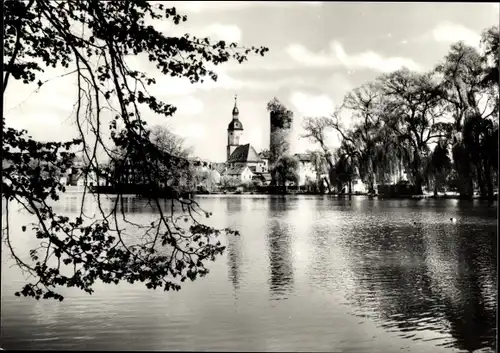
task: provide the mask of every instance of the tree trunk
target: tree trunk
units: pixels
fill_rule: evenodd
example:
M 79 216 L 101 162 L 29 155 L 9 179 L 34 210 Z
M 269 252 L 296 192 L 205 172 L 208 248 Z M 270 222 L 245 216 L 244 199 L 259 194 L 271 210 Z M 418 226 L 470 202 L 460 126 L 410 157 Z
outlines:
M 466 173 L 463 169 L 458 171 L 458 187 L 460 195 L 460 199 L 465 199 L 469 200 L 472 199 L 473 195 L 473 182 L 470 173 Z
M 483 174 L 480 162 L 478 162 L 478 164 L 476 168 L 478 184 L 480 191 L 480 197 L 482 198 L 486 198 L 487 194 L 487 191 L 485 183 L 483 176 Z
M 331 187 L 332 183 L 333 185 L 335 181 L 335 167 L 331 159 L 331 156 L 327 155 L 325 155 L 326 160 L 329 168 L 328 171 L 328 180 L 329 178 L 327 185 L 328 185 L 329 193 L 331 193 L 332 192 Z
M 422 178 L 418 172 L 415 178 L 415 195 L 422 195 L 423 193 L 422 186 L 423 182 Z
M 328 179 L 329 178 L 326 178 L 322 179 L 326 182 L 329 193 L 331 193 L 331 188 L 330 183 Z
M 413 170 L 415 179 L 415 194 L 418 195 L 422 195 L 423 193 L 422 187 L 423 185 L 423 180 L 422 176 L 420 172 L 420 157 L 417 151 L 414 154 Z
M 494 192 L 492 178 L 491 167 L 488 162 L 487 164 L 486 162 L 485 171 L 485 175 L 487 187 L 488 195 L 488 200 L 493 201 L 494 197 Z
M 458 175 L 458 188 L 461 199 L 471 200 L 473 196 L 473 192 L 472 171 L 470 167 L 470 163 L 465 150 L 463 146 L 459 145 L 455 145 L 452 150 L 453 158 L 455 162 L 455 169 Z
M 348 182 L 348 194 L 351 195 L 352 193 L 352 182 L 350 179 Z

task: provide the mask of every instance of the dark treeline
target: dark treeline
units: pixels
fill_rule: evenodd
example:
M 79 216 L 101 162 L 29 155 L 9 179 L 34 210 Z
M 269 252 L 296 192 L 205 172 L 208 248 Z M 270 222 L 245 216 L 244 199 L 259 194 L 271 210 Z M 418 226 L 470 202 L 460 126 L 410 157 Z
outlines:
M 493 27 L 483 31 L 479 50 L 462 42 L 453 44 L 444 59 L 429 72 L 414 72 L 404 69 L 382 75 L 348 93 L 340 107 L 329 117 L 308 117 L 304 119 L 305 136 L 320 145 L 324 168 L 328 173 L 331 184 L 339 191 L 346 188 L 350 191 L 353 181 L 359 178 L 368 186 L 369 192 L 375 192 L 376 185 L 391 183 L 403 170 L 407 174 L 408 180 L 414 187 L 414 194 L 422 194 L 425 188 L 437 195 L 440 191 L 457 190 L 461 198 L 471 199 L 477 189 L 482 198 L 493 199 L 498 175 L 498 158 L 499 44 L 499 27 Z M 337 132 L 341 138 L 340 147 L 334 150 L 325 144 L 325 134 L 328 130 Z M 350 127 L 342 126 L 340 120 L 351 120 Z

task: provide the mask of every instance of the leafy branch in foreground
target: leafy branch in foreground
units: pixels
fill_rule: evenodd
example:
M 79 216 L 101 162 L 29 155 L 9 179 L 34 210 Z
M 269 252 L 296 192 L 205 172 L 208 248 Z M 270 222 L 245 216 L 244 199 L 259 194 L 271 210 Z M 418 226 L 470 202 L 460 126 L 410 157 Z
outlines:
M 180 289 L 180 283 L 209 273 L 204 264 L 223 252 L 224 248 L 217 239 L 221 231 L 231 234 L 238 233 L 229 229 L 219 230 L 202 224 L 198 218 L 211 216 L 194 201 L 175 197 L 168 202 L 168 211 L 155 192 L 148 193 L 149 204 L 155 207 L 157 218 L 148 224 L 137 224 L 128 219 L 123 206 L 123 196 L 117 195 L 110 210 L 105 211 L 99 194 L 95 195 L 99 211 L 99 216 L 90 217 L 85 214 L 83 204 L 89 193 L 85 187 L 80 213 L 74 219 L 58 214 L 50 203 L 66 190 L 58 178 L 72 163 L 75 148 L 81 148 L 87 162 L 84 172 L 85 180 L 92 173 L 99 173 L 104 167 L 97 154 L 102 150 L 112 162 L 116 157 L 112 150 L 120 149 L 131 164 L 136 166 L 144 184 L 153 192 L 162 189 L 159 181 L 167 175 L 164 170 L 175 170 L 187 162 L 183 157 L 170 154 L 151 141 L 150 129 L 141 117 L 145 110 L 168 117 L 175 113 L 176 108 L 148 93 L 148 87 L 155 84 L 154 74 L 131 69 L 127 60 L 129 56 L 147 59 L 164 75 L 187 79 L 193 84 L 208 78 L 216 81 L 218 75 L 206 65 L 216 66 L 231 60 L 243 63 L 249 54 L 263 55 L 269 50 L 264 47 L 240 47 L 236 43 L 216 42 L 186 34 L 180 37 L 170 37 L 155 29 L 155 22 L 171 21 L 177 26 L 188 19 L 173 8 L 140 0 L 115 2 L 73 0 L 65 1 L 32 0 L 28 1 L 11 0 L 4 2 L 4 97 L 10 79 L 43 87 L 44 82 L 40 77 L 46 67 L 71 69 L 77 83 L 74 118 L 79 132 L 78 138 L 64 143 L 36 141 L 2 121 L 2 150 L 6 166 L 2 177 L 3 197 L 9 202 L 16 201 L 35 217 L 36 221 L 29 230 L 25 225 L 21 230 L 33 232 L 41 244 L 31 251 L 29 260 L 20 258 L 12 244 L 10 231 L 6 235 L 5 240 L 17 265 L 36 278 L 16 294 L 30 297 L 64 299 L 58 291 L 59 286 L 77 287 L 91 294 L 96 280 L 111 283 L 142 281 L 149 288 Z M 136 233 L 132 240 L 125 234 L 133 228 Z M 90 127 L 90 133 L 84 132 L 84 126 Z

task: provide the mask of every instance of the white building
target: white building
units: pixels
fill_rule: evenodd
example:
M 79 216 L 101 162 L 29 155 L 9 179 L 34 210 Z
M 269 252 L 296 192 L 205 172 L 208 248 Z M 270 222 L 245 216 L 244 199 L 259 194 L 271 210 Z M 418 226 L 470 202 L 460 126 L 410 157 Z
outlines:
M 299 172 L 298 170 L 299 178 L 299 186 L 305 185 L 306 184 L 306 180 L 316 180 L 316 173 L 312 164 L 310 154 L 298 153 L 294 155 L 298 160 L 299 162 Z
M 227 176 L 235 178 L 242 182 L 249 182 L 251 181 L 254 174 L 250 169 L 248 166 L 235 166 L 237 167 L 228 168 L 222 175 Z

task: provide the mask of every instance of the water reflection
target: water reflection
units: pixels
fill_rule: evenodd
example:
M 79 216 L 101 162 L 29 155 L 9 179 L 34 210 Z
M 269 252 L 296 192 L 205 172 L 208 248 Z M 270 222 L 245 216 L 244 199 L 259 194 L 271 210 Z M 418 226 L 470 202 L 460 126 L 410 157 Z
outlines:
M 495 314 L 497 302 L 493 273 L 496 277 L 496 234 L 491 232 L 491 226 L 486 227 L 476 224 L 471 228 L 466 225 L 453 225 L 434 222 L 426 222 L 421 218 L 416 226 L 405 225 L 400 227 L 386 226 L 380 223 L 369 225 L 360 225 L 364 230 L 356 229 L 346 243 L 352 252 L 357 253 L 356 257 L 350 256 L 351 261 L 356 258 L 350 265 L 355 277 L 356 285 L 350 297 L 351 302 L 355 302 L 360 309 L 358 314 L 380 322 L 381 326 L 389 330 L 395 330 L 403 337 L 415 340 L 437 340 L 436 344 L 469 352 L 478 350 L 495 348 L 496 323 Z
M 235 292 L 239 289 L 241 277 L 240 268 L 242 264 L 242 259 L 241 238 L 238 236 L 229 236 L 228 239 L 227 249 L 228 269 L 228 274 L 229 280 L 233 285 L 233 289 Z
M 73 288 L 65 289 L 65 302 L 37 302 L 15 297 L 12 293 L 21 286 L 22 277 L 5 255 L 2 271 L 2 343 L 5 349 L 64 349 L 235 350 L 389 352 L 410 351 L 414 352 L 493 351 L 495 334 L 496 286 L 496 210 L 490 210 L 474 203 L 468 204 L 451 201 L 423 201 L 371 200 L 354 197 L 350 200 L 327 197 L 210 197 L 197 199 L 201 206 L 215 215 L 208 220 L 218 227 L 231 226 L 241 231 L 241 236 L 224 238 L 227 246 L 225 254 L 209 265 L 211 272 L 207 277 L 185 285 L 180 292 L 149 291 L 140 283 L 111 286 L 98 283 L 94 295 L 89 296 Z M 144 199 L 130 198 L 123 204 L 131 219 L 147 222 L 158 215 Z M 57 206 L 69 213 L 79 212 L 82 195 L 70 195 Z M 38 239 L 20 231 L 14 239 L 19 249 L 30 249 Z M 17 213 L 11 219 L 11 229 L 20 229 L 29 219 Z M 99 209 L 89 201 L 87 214 Z M 112 205 L 112 199 L 102 206 L 108 211 Z M 458 224 L 450 224 L 449 217 L 457 217 Z M 162 206 L 169 210 L 169 200 L 164 200 Z
M 242 210 L 242 206 L 243 198 L 241 197 L 228 197 L 228 198 L 224 200 L 226 204 L 226 211 L 231 214 L 239 214 Z
M 459 227 L 457 231 L 458 248 L 455 252 L 455 258 L 459 265 L 459 270 L 455 274 L 458 297 L 452 297 L 444 296 L 445 307 L 445 315 L 450 324 L 450 333 L 455 339 L 453 345 L 465 351 L 472 352 L 487 347 L 495 349 L 496 323 L 496 311 L 497 293 L 492 282 L 491 274 L 496 277 L 496 235 L 492 232 L 475 230 Z
M 277 218 L 275 212 L 279 214 L 286 209 L 286 201 L 280 198 L 273 198 L 269 200 L 271 213 L 276 216 L 269 221 L 269 228 L 267 236 L 267 240 L 269 263 L 269 287 L 271 300 L 276 300 L 287 299 L 289 294 L 293 291 L 294 276 L 292 248 L 290 231 L 287 225 L 282 218 Z

